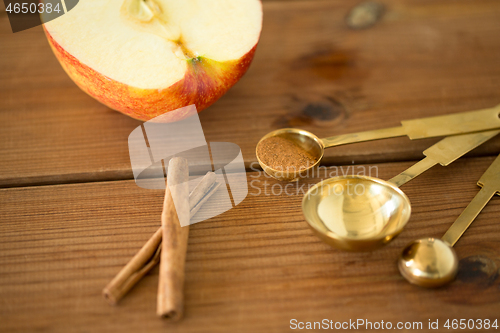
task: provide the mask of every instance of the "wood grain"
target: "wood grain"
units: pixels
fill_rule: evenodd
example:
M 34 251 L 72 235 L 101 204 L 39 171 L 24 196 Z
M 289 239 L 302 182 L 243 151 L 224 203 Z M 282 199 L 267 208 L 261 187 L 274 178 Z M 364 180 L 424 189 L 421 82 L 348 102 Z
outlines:
M 500 137 L 472 152 L 475 157 L 463 159 L 446 168 L 438 166 L 403 187 L 412 202 L 412 219 L 401 235 L 385 248 L 369 253 L 346 253 L 328 247 L 312 234 L 300 211 L 301 194 L 325 175 L 313 177 L 287 188 L 289 196 L 280 191 L 284 185 L 262 175 L 256 167 L 254 149 L 258 139 L 271 130 L 284 127 L 301 127 L 321 137 L 398 125 L 399 120 L 478 109 L 500 104 L 500 2 L 493 0 L 380 0 L 386 13 L 369 29 L 351 30 L 344 19 L 360 0 L 265 0 L 264 4 L 264 27 L 254 62 L 245 77 L 214 105 L 200 114 L 207 142 L 234 142 L 241 147 L 248 169 L 249 195 L 237 208 L 191 227 L 186 264 L 185 299 L 185 319 L 178 323 L 166 323 L 155 316 L 158 268 L 145 277 L 117 307 L 109 306 L 99 292 L 159 227 L 164 192 L 141 189 L 133 183 L 127 144 L 128 134 L 141 123 L 108 109 L 80 91 L 66 75 L 51 52 L 40 27 L 12 34 L 2 2 L 0 9 L 0 185 L 0 283 L 0 332 L 229 332 L 290 332 L 290 320 L 320 321 L 326 318 L 338 322 L 353 320 L 423 322 L 425 333 L 427 320 L 466 319 L 500 319 L 500 230 L 498 226 L 500 199 L 495 197 L 454 248 L 462 262 L 457 281 L 444 289 L 428 290 L 409 285 L 399 274 L 395 262 L 401 250 L 409 241 L 426 236 L 441 237 L 479 190 L 475 183 L 500 150 Z M 344 165 L 328 169 L 329 175 L 368 172 L 387 180 L 409 166 L 435 139 L 414 142 L 401 138 L 328 149 L 324 165 Z
M 254 62 L 246 76 L 217 103 L 200 114 L 207 141 L 228 141 L 240 145 L 248 168 L 256 160 L 254 151 L 257 140 L 271 130 L 284 127 L 300 127 L 314 132 L 320 137 L 397 125 L 400 120 L 483 108 L 499 104 L 500 68 L 500 3 L 495 0 L 461 1 L 406 1 L 384 0 L 385 14 L 373 27 L 363 30 L 352 30 L 345 23 L 345 16 L 359 1 L 308 0 L 304 1 L 264 1 L 264 27 Z M 0 119 L 0 183 L 1 187 L 128 179 L 132 179 L 126 138 L 140 123 L 108 109 L 80 91 L 64 72 L 51 52 L 40 27 L 13 34 L 10 29 L 6 15 L 4 11 L 0 15 Z M 435 141 L 431 140 L 415 142 L 402 138 L 336 148 L 327 151 L 326 165 L 411 160 L 419 158 L 421 151 Z M 500 138 L 477 150 L 474 155 L 492 155 L 500 149 Z
M 253 332 L 287 332 L 292 318 L 301 321 L 319 321 L 325 318 L 338 321 L 361 318 L 373 321 L 422 321 L 425 326 L 429 319 L 443 322 L 449 318 L 497 318 L 500 311 L 500 281 L 497 274 L 500 263 L 500 232 L 498 225 L 500 198 L 495 197 L 457 244 L 456 250 L 461 261 L 461 270 L 457 281 L 444 289 L 426 290 L 409 284 L 397 273 L 396 260 L 403 246 L 413 239 L 428 236 L 440 237 L 480 189 L 474 184 L 494 159 L 487 157 L 461 160 L 446 168 L 437 166 L 403 187 L 413 204 L 413 217 L 401 235 L 385 248 L 369 253 L 347 253 L 330 248 L 314 236 L 303 219 L 300 207 L 301 195 L 265 195 L 265 190 L 278 192 L 278 183 L 257 173 L 248 173 L 249 195 L 239 206 L 210 220 L 191 226 L 186 266 L 185 318 L 181 323 L 169 324 L 155 317 L 158 269 L 146 276 L 117 307 L 109 306 L 99 293 L 102 288 L 158 228 L 164 192 L 140 189 L 131 181 L 123 181 L 0 189 L 0 319 L 2 331 L 99 332 Z M 386 180 L 411 165 L 407 162 L 370 165 L 373 173 Z M 297 185 L 306 187 L 319 181 L 317 176 Z M 345 173 L 359 172 L 362 165 L 354 169 L 343 169 Z

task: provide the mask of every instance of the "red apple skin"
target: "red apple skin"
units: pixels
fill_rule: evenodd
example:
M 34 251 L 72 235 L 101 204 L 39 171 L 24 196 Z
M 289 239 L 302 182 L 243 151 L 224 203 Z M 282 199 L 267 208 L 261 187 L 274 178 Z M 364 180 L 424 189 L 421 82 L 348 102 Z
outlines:
M 245 73 L 249 67 L 255 52 L 257 44 L 247 53 L 239 59 L 230 61 L 219 62 L 201 57 L 189 60 L 188 68 L 185 77 L 166 89 L 144 89 L 132 87 L 104 76 L 81 62 L 61 47 L 44 27 L 45 34 L 54 53 L 65 71 L 70 77 L 81 89 L 94 98 L 109 107 L 138 120 L 147 121 L 165 113 L 185 106 L 195 104 L 198 113 L 211 105 L 227 92 Z M 166 115 L 162 118 L 162 122 L 171 122 L 183 119 L 184 115 L 175 112 L 171 118 Z

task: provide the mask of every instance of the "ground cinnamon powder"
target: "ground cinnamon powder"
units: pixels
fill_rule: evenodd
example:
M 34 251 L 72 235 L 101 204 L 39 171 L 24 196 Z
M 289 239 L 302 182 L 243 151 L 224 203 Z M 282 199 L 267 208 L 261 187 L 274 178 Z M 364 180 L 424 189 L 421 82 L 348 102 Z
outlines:
M 274 136 L 276 137 L 270 137 L 262 141 L 257 148 L 257 154 L 260 160 L 266 165 L 276 170 L 285 171 L 299 171 L 307 168 L 313 165 L 316 161 L 313 156 L 292 141 L 282 137 Z

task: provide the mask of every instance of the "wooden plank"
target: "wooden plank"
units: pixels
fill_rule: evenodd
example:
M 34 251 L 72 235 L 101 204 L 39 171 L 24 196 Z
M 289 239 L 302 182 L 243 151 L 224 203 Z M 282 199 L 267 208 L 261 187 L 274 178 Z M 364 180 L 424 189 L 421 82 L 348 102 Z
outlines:
M 289 332 L 291 319 L 306 322 L 327 319 L 340 322 L 359 319 L 396 322 L 400 321 L 423 322 L 425 333 L 429 319 L 443 324 L 448 318 L 497 319 L 500 312 L 500 281 L 497 274 L 500 261 L 499 198 L 495 197 L 457 244 L 456 250 L 461 261 L 461 271 L 457 281 L 444 289 L 428 290 L 410 285 L 399 275 L 395 262 L 403 246 L 411 240 L 428 236 L 440 237 L 479 190 L 475 183 L 494 159 L 488 157 L 461 160 L 446 168 L 436 167 L 403 187 L 413 204 L 412 220 L 400 236 L 385 248 L 369 253 L 348 253 L 330 248 L 314 236 L 303 219 L 300 207 L 301 195 L 265 195 L 264 188 L 278 190 L 278 183 L 257 173 L 248 173 L 251 184 L 248 197 L 237 207 L 221 215 L 191 227 L 186 268 L 186 318 L 177 324 L 168 324 L 155 316 L 158 271 L 154 270 L 116 307 L 109 306 L 100 294 L 101 290 L 159 226 L 163 192 L 140 189 L 131 181 L 126 181 L 0 189 L 0 319 L 2 331 L 99 332 L 158 332 L 167 330 L 174 332 Z M 410 162 L 370 165 L 382 178 L 387 179 L 406 168 Z M 306 188 L 318 181 L 318 177 L 302 182 Z M 356 169 L 343 170 L 347 173 L 358 172 L 363 166 L 356 165 Z
M 264 3 L 264 24 L 262 36 L 254 62 L 246 76 L 217 103 L 200 114 L 207 141 L 229 141 L 240 145 L 248 167 L 256 160 L 254 150 L 258 139 L 271 130 L 284 127 L 299 127 L 314 132 L 320 137 L 397 125 L 400 120 L 476 109 L 499 104 L 500 59 L 500 3 L 494 0 L 466 1 L 384 1 L 386 12 L 380 22 L 365 30 L 350 30 L 343 21 L 347 13 L 359 1 L 270 1 Z M 63 71 L 51 52 L 40 27 L 14 34 L 10 32 L 6 15 L 4 11 L 0 15 L 0 151 L 0 186 L 20 186 L 30 184 L 50 184 L 132 178 L 127 146 L 127 135 L 141 123 L 107 109 L 79 90 Z M 327 151 L 324 163 L 328 165 L 416 159 L 433 140 L 413 142 L 403 138 L 341 147 Z M 500 138 L 478 150 L 477 155 L 495 154 L 500 148 Z

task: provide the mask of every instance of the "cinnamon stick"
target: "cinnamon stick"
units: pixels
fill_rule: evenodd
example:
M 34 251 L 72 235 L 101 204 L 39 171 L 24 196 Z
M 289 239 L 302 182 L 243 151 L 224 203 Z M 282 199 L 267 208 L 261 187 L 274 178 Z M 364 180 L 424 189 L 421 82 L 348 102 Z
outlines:
M 118 303 L 138 281 L 152 269 L 160 260 L 162 237 L 162 228 L 160 227 L 146 243 L 118 274 L 112 280 L 103 290 L 103 296 L 107 299 L 110 304 L 114 305 Z M 189 196 L 190 212 L 190 216 L 193 217 L 200 208 L 211 196 L 218 188 L 221 184 L 215 182 L 215 174 L 209 171 L 202 179 Z
M 180 319 L 183 314 L 183 303 L 184 273 L 185 261 L 189 231 L 189 225 L 181 227 L 181 223 L 186 216 L 186 211 L 189 215 L 188 186 L 189 171 L 187 160 L 179 157 L 170 159 L 167 176 L 168 182 L 161 219 L 163 232 L 163 238 L 160 262 L 159 283 L 157 301 L 157 315 L 174 320 Z
M 109 303 L 115 305 L 120 299 L 124 297 L 133 286 L 158 263 L 160 259 L 162 235 L 162 230 L 160 227 L 141 249 L 129 262 L 103 290 L 103 296 L 107 299 Z

